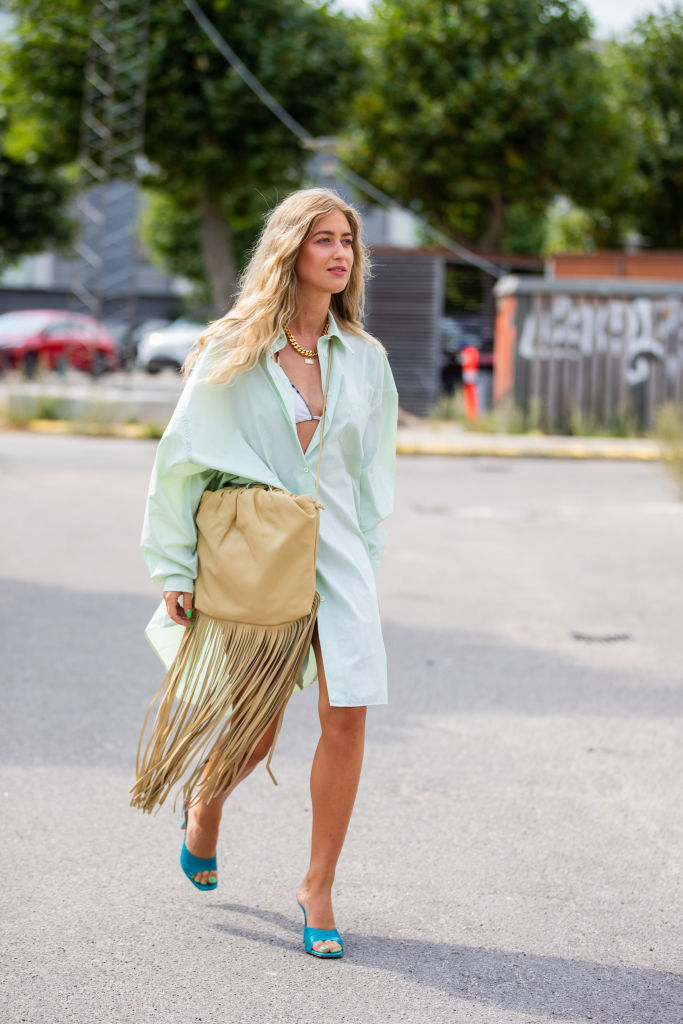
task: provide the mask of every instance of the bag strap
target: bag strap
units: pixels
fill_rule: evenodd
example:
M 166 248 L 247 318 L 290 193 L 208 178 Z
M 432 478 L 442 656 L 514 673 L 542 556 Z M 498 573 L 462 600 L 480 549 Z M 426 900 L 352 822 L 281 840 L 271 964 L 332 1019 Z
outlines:
M 316 505 L 318 505 L 318 496 L 320 473 L 323 442 L 326 407 L 330 377 L 332 350 L 332 337 L 330 337 L 328 351 L 328 363 L 320 424 L 320 433 L 319 452 L 316 477 L 315 493 L 314 500 Z

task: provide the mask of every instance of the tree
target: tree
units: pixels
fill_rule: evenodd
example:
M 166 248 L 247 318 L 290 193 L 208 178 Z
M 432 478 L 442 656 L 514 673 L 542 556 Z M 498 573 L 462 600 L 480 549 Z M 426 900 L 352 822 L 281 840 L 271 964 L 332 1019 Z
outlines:
M 301 184 L 307 155 L 291 132 L 259 101 L 201 31 L 185 7 L 175 0 L 151 0 L 145 152 L 154 169 L 148 182 L 169 194 L 180 207 L 197 211 L 204 264 L 217 311 L 224 310 L 234 289 L 236 271 L 232 231 L 247 219 L 261 216 L 276 199 Z M 362 68 L 353 20 L 298 0 L 215 0 L 203 3 L 203 10 L 254 74 L 277 100 L 314 135 L 335 133 L 341 127 Z M 85 0 L 12 0 L 6 5 L 18 15 L 18 26 L 5 55 L 9 84 L 7 91 L 15 120 L 22 125 L 23 138 L 14 142 L 61 165 L 76 158 L 90 4 Z
M 507 212 L 512 204 L 525 206 L 530 222 L 539 217 L 555 194 L 564 194 L 585 205 L 600 205 L 628 173 L 631 162 L 624 117 L 610 105 L 607 75 L 589 43 L 590 20 L 577 0 L 461 0 L 457 3 L 440 3 L 435 0 L 382 0 L 371 48 L 376 71 L 372 85 L 361 94 L 357 107 L 359 129 L 352 155 L 360 171 L 403 202 L 418 200 L 427 216 L 485 249 L 498 249 L 504 236 Z
M 629 110 L 637 146 L 637 172 L 620 199 L 631 215 L 634 226 L 652 246 L 664 248 L 680 248 L 683 244 L 683 7 L 677 6 L 637 21 L 628 39 L 611 50 L 615 72 L 619 75 L 624 106 Z
M 23 257 L 51 248 L 63 248 L 73 239 L 74 225 L 67 214 L 67 205 L 72 194 L 72 187 L 65 177 L 37 163 L 23 162 L 12 158 L 2 148 L 7 119 L 0 117 L 0 269 L 4 269 Z
M 210 316 L 211 302 L 200 244 L 201 224 L 199 210 L 190 197 L 185 203 L 178 195 L 156 189 L 145 191 L 139 228 L 141 240 L 151 259 L 167 272 L 186 278 L 193 286 L 192 292 L 186 297 L 190 308 L 202 307 L 202 315 Z M 242 219 L 233 214 L 230 223 L 236 266 L 244 265 L 262 224 L 259 217 L 250 216 Z M 240 206 L 234 196 L 231 206 Z M 226 208 L 224 216 L 230 215 Z

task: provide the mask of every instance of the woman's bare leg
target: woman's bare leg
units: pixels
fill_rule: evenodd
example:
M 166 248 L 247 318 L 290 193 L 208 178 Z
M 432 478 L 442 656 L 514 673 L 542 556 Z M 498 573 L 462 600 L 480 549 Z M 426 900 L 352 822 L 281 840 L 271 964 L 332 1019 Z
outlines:
M 366 707 L 330 707 L 318 635 L 316 630 L 314 648 L 317 661 L 319 685 L 319 714 L 322 732 L 313 761 L 311 776 L 311 791 L 313 810 L 311 851 L 309 869 L 297 892 L 297 898 L 306 910 L 307 922 L 312 928 L 333 929 L 335 925 L 332 903 L 332 890 L 337 862 L 341 852 L 353 808 L 361 773 L 364 749 Z M 338 943 L 316 942 L 315 950 L 331 952 L 339 950 Z
M 277 723 L 273 723 L 259 741 L 246 767 L 238 779 L 226 790 L 207 802 L 200 799 L 194 801 L 188 810 L 187 820 L 186 845 L 189 851 L 194 855 L 201 858 L 208 858 L 214 856 L 216 852 L 223 808 L 226 801 L 237 785 L 250 775 L 259 762 L 266 757 L 271 747 Z M 199 872 L 193 876 L 198 883 L 205 885 L 217 878 L 217 871 Z

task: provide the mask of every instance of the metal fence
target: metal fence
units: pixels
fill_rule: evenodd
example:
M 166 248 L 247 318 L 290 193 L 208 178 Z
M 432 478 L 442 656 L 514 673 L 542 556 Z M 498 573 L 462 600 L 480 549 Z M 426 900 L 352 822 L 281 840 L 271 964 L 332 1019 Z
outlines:
M 443 305 L 443 261 L 433 254 L 419 250 L 379 248 L 372 250 L 373 275 L 369 283 L 365 323 L 368 330 L 382 341 L 387 348 L 402 408 L 416 415 L 426 415 L 437 401 L 440 389 L 439 321 Z

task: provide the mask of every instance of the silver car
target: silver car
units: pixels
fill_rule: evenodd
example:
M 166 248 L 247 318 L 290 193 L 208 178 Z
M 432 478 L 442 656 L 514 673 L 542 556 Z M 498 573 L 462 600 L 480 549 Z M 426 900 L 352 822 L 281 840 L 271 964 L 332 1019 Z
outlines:
M 187 356 L 207 326 L 180 319 L 165 327 L 154 330 L 143 336 L 138 346 L 137 365 L 151 374 L 155 374 L 168 367 L 176 371 L 180 370 Z

